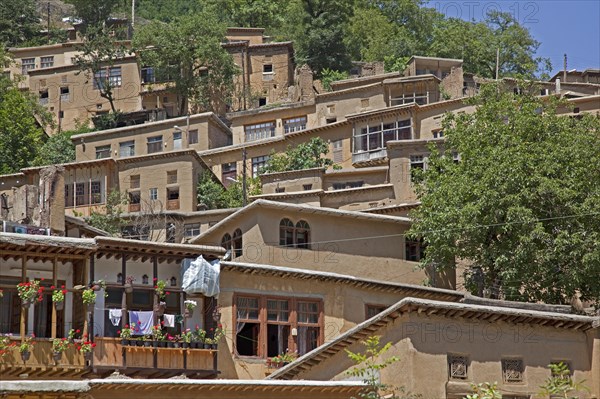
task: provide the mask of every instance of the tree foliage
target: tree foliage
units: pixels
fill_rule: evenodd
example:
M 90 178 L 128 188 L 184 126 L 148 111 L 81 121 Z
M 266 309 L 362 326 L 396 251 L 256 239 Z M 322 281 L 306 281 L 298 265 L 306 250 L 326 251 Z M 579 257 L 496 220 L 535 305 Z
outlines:
M 110 17 L 113 12 L 120 3 L 126 3 L 122 0 L 65 0 L 65 2 L 74 6 L 76 16 L 82 20 L 81 30 L 85 35 L 89 35 L 88 28 L 95 30 L 99 27 L 103 26 Z
M 194 112 L 202 110 L 216 111 L 224 104 L 229 103 L 233 87 L 233 77 L 239 72 L 232 57 L 220 44 L 225 38 L 226 27 L 219 19 L 215 13 L 206 10 L 196 14 L 179 17 L 168 23 L 154 21 L 140 28 L 134 36 L 134 46 L 144 65 L 152 66 L 168 74 L 174 84 L 173 89 L 180 97 L 180 113 L 185 114 L 189 103 Z
M 541 387 L 540 396 L 546 396 L 550 398 L 575 399 L 580 398 L 573 393 L 586 391 L 589 392 L 589 388 L 584 385 L 585 380 L 579 381 L 575 381 L 572 377 L 568 366 L 562 362 L 561 362 L 548 365 L 551 371 L 551 375 Z
M 79 126 L 77 129 L 69 131 L 63 131 L 55 134 L 47 138 L 39 150 L 36 157 L 31 164 L 34 166 L 39 166 L 55 164 L 67 163 L 75 161 L 75 146 L 71 140 L 71 136 L 94 131 L 86 126 Z
M 106 201 L 105 210 L 101 211 L 92 211 L 89 217 L 85 218 L 85 220 L 89 225 L 107 232 L 112 236 L 120 237 L 122 228 L 126 225 L 126 221 L 122 216 L 123 211 L 122 207 L 128 203 L 127 196 L 128 195 L 120 193 L 118 190 L 114 189 L 108 193 Z
M 207 209 L 214 209 L 235 208 L 243 206 L 243 195 L 242 182 L 243 176 L 237 176 L 236 181 L 231 183 L 226 189 L 217 179 L 211 171 L 204 171 L 200 176 L 199 182 L 197 188 L 198 203 L 206 205 Z M 256 195 L 260 195 L 262 191 L 260 179 L 257 177 L 246 177 L 246 187 L 247 197 Z
M 502 395 L 500 391 L 497 386 L 497 382 L 492 383 L 484 382 L 486 383 L 475 384 L 471 384 L 472 390 L 473 391 L 471 394 L 467 395 L 465 399 L 502 399 Z
M 288 146 L 284 153 L 272 153 L 266 165 L 262 171 L 266 173 L 269 173 L 327 167 L 333 165 L 333 160 L 324 157 L 329 151 L 328 145 L 324 140 L 319 137 L 314 137 L 309 142 L 300 144 L 295 147 Z
M 322 71 L 321 78 L 321 82 L 325 90 L 331 91 L 331 83 L 337 81 L 349 78 L 349 74 L 345 71 L 341 71 L 331 70 L 326 68 Z
M 466 281 L 470 290 L 481 295 L 482 289 L 489 290 L 492 296 L 516 300 L 567 303 L 576 290 L 580 290 L 583 300 L 599 301 L 600 295 L 600 234 L 600 169 L 591 165 L 600 165 L 600 119 L 590 115 L 573 118 L 558 115 L 556 99 L 543 100 L 532 95 L 540 92 L 534 87 L 528 90 L 522 83 L 524 94 L 518 96 L 495 85 L 485 86 L 474 102 L 477 110 L 472 114 L 462 113 L 445 117 L 446 152 L 460 153 L 460 162 L 456 163 L 434 148 L 415 188 L 422 205 L 413 214 L 415 221 L 411 231 L 416 235 L 423 235 L 427 246 L 425 263 L 441 268 L 454 266 L 454 259 L 467 262 L 470 266 Z
M 3 0 L 0 4 L 0 47 L 20 47 L 33 46 L 43 44 L 39 33 L 42 28 L 40 24 L 40 17 L 36 9 L 36 5 L 34 0 Z

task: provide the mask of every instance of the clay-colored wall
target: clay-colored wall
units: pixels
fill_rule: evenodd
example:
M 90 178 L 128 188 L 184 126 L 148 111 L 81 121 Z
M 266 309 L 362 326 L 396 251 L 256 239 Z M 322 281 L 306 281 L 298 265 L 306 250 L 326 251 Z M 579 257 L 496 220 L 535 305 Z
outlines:
M 174 151 L 173 133 L 180 131 L 173 128 L 177 125 L 181 130 L 181 149 L 190 148 L 199 151 L 225 146 L 230 139 L 229 132 L 206 116 L 190 117 L 189 131 L 198 130 L 198 143 L 190 145 L 185 117 L 171 120 L 108 130 L 77 136 L 73 138 L 76 148 L 76 161 L 96 159 L 96 147 L 111 145 L 110 158 L 120 158 L 119 147 L 121 143 L 134 140 L 135 144 L 135 156 L 148 154 L 147 138 L 162 135 L 162 152 Z
M 78 73 L 77 66 L 66 68 L 48 68 L 30 72 L 29 77 L 29 90 L 38 97 L 41 91 L 48 91 L 48 98 L 46 108 L 54 115 L 57 127 L 53 132 L 58 130 L 58 121 L 59 111 L 62 111 L 64 116 L 60 122 L 61 130 L 71 130 L 76 128 L 77 123 L 90 124 L 91 118 L 101 112 L 107 112 L 111 110 L 108 100 L 100 96 L 100 91 L 93 88 L 93 78 L 83 73 Z M 113 89 L 114 103 L 116 109 L 122 112 L 128 112 L 141 110 L 141 100 L 138 94 L 140 87 L 140 76 L 136 59 L 131 58 L 124 61 L 116 63 L 115 67 L 121 67 L 122 85 Z M 69 94 L 60 96 L 60 87 L 69 87 Z
M 317 190 L 323 188 L 323 183 L 324 169 L 310 169 L 306 170 L 267 174 L 261 176 L 262 188 L 262 194 L 269 194 L 276 193 L 276 189 L 282 189 L 286 192 L 291 192 L 306 191 L 303 186 L 307 185 L 311 186 L 310 190 Z
M 293 49 L 287 45 L 274 45 L 272 46 L 249 46 L 248 51 L 250 60 L 249 71 L 249 80 L 251 93 L 267 98 L 267 104 L 275 103 L 282 100 L 286 99 L 288 92 L 287 88 L 293 83 Z M 272 73 L 263 73 L 263 67 L 266 63 L 272 65 Z
M 442 123 L 446 113 L 454 113 L 454 114 L 463 112 L 469 114 L 473 113 L 475 111 L 475 107 L 461 102 L 454 102 L 453 101 L 446 103 L 439 103 L 439 107 L 435 107 L 419 109 L 414 118 L 415 128 L 414 130 L 415 134 L 414 139 L 433 139 L 433 131 L 438 131 L 442 129 Z
M 394 198 L 394 189 L 391 184 L 370 188 L 366 187 L 359 189 L 351 189 L 340 191 L 329 191 L 323 194 L 321 201 L 321 206 L 331 208 L 354 211 L 362 210 L 371 208 L 391 205 L 397 202 Z
M 130 164 L 121 164 L 119 168 L 119 185 L 122 193 L 126 192 L 139 191 L 140 195 L 142 211 L 151 209 L 155 212 L 160 210 L 167 211 L 167 190 L 170 188 L 179 188 L 179 209 L 169 209 L 174 210 L 188 212 L 195 211 L 197 205 L 196 186 L 201 168 L 190 154 L 176 159 L 148 160 L 143 160 Z M 177 171 L 177 182 L 173 184 L 167 184 L 167 171 Z M 131 175 L 140 175 L 140 189 L 131 189 Z M 158 188 L 158 200 L 149 200 L 149 192 L 150 188 Z
M 84 168 L 69 167 L 64 172 L 64 184 L 70 186 L 70 203 L 65 205 L 65 214 L 71 216 L 89 216 L 93 212 L 103 212 L 107 196 L 117 183 L 117 175 L 116 168 L 112 165 L 104 163 L 103 164 L 91 166 Z M 84 183 L 88 184 L 92 181 L 99 181 L 101 188 L 101 202 L 97 204 L 76 205 L 75 192 L 74 183 Z M 62 187 L 63 193 L 64 196 L 64 187 Z M 87 191 L 85 195 L 90 195 Z
M 470 383 L 497 382 L 502 394 L 521 396 L 537 395 L 540 387 L 550 375 L 548 364 L 561 360 L 569 361 L 575 380 L 595 381 L 591 348 L 594 343 L 584 332 L 546 327 L 508 324 L 503 322 L 487 323 L 422 315 L 412 313 L 403 316 L 377 332 L 382 343 L 393 342 L 392 346 L 384 357 L 397 356 L 401 359 L 383 371 L 381 375 L 383 383 L 401 386 L 412 393 L 428 398 L 445 398 L 449 395 L 460 398 L 471 392 Z M 297 379 L 343 380 L 349 378 L 344 372 L 352 366 L 345 352 L 339 352 L 320 364 L 296 376 Z M 501 358 L 522 358 L 525 364 L 524 383 L 503 383 Z M 467 380 L 448 380 L 448 354 L 466 355 L 469 359 Z M 347 348 L 354 352 L 364 351 L 363 345 L 355 344 Z M 591 397 L 583 393 L 583 397 Z
M 401 298 L 400 294 L 386 293 L 373 289 L 362 289 L 339 283 L 276 277 L 243 274 L 232 271 L 223 271 L 220 276 L 221 292 L 218 298 L 218 302 L 221 309 L 221 322 L 228 333 L 225 340 L 220 341 L 218 360 L 218 367 L 221 372 L 221 378 L 248 379 L 263 379 L 265 375 L 265 359 L 241 357 L 236 355 L 232 344 L 235 340 L 232 307 L 234 294 L 246 293 L 284 297 L 317 298 L 323 300 L 324 326 L 324 341 L 328 342 L 366 319 L 365 310 L 365 304 L 389 306 Z
M 24 48 L 13 48 L 9 49 L 9 53 L 13 56 L 14 62 L 7 70 L 9 70 L 12 78 L 22 74 L 22 59 L 27 58 L 35 58 L 36 70 L 41 69 L 41 57 L 54 56 L 54 67 L 73 65 L 72 59 L 80 53 L 76 48 L 74 44 L 59 44 L 57 45 L 53 45 Z M 19 83 L 19 87 L 24 88 L 29 88 L 29 78 L 28 74 L 23 75 L 24 80 Z
M 264 29 L 242 29 L 228 28 L 226 35 L 227 40 L 232 41 L 248 41 L 251 45 L 258 44 L 263 44 L 263 39 Z
M 318 95 L 316 101 L 316 114 L 319 126 L 327 124 L 327 119 L 336 118 L 338 122 L 344 120 L 346 115 L 378 109 L 386 107 L 386 100 L 384 97 L 383 85 L 379 84 L 366 89 L 358 90 L 351 90 L 327 93 Z M 334 109 L 330 109 L 333 105 Z
M 405 249 L 402 235 L 408 227 L 399 223 L 357 220 L 353 218 L 302 213 L 298 212 L 264 208 L 260 211 L 241 219 L 237 225 L 231 225 L 230 235 L 237 227 L 243 231 L 243 255 L 234 260 L 244 262 L 275 265 L 312 270 L 326 271 L 366 278 L 416 284 L 421 284 L 428 279 L 424 271 L 416 269 L 417 263 L 404 260 Z M 287 216 L 294 224 L 304 219 L 310 226 L 311 249 L 288 248 L 279 246 L 279 222 Z M 198 244 L 219 245 L 226 231 L 220 229 L 204 237 Z

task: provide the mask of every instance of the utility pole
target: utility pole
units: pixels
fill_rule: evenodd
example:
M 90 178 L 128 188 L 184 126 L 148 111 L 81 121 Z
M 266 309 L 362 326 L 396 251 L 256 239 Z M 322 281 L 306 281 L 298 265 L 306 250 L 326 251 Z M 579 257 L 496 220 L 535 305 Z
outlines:
M 563 69 L 563 81 L 566 82 L 567 80 L 567 55 L 565 52 L 564 56 Z
M 242 156 L 243 160 L 242 171 L 242 180 L 243 202 L 243 207 L 245 207 L 247 203 L 247 181 L 246 183 L 247 175 L 246 168 L 247 152 L 245 146 L 243 149 Z
M 129 38 L 132 39 L 133 35 L 134 24 L 135 18 L 135 0 L 132 0 L 131 13 L 131 19 L 130 28 L 131 26 Z

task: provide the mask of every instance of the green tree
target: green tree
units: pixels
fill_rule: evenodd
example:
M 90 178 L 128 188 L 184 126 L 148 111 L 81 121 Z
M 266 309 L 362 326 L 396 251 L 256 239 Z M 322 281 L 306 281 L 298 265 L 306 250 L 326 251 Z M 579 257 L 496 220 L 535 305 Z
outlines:
M 309 142 L 300 144 L 295 147 L 288 146 L 284 153 L 272 153 L 263 171 L 269 173 L 316 168 L 323 168 L 333 165 L 333 160 L 324 157 L 329 151 L 328 145 L 321 137 L 311 138 Z
M 540 43 L 533 38 L 528 30 L 522 26 L 508 13 L 503 13 L 491 11 L 484 22 L 469 22 L 458 19 L 447 19 L 437 25 L 434 31 L 435 40 L 430 50 L 431 55 L 448 58 L 460 58 L 464 60 L 464 67 L 465 71 L 484 77 L 495 78 L 497 48 L 500 49 L 499 64 L 499 77 L 513 76 L 532 77 L 540 76 L 550 70 L 550 63 L 548 59 L 535 56 Z
M 42 28 L 40 24 L 40 17 L 36 9 L 36 5 L 34 0 L 3 0 L 0 5 L 0 47 L 20 47 L 33 46 L 43 44 L 39 33 Z
M 71 140 L 71 136 L 94 131 L 86 126 L 79 126 L 77 129 L 69 131 L 64 131 L 55 134 L 46 139 L 32 163 L 33 166 L 38 166 L 56 164 L 67 163 L 75 161 L 75 146 Z
M 199 182 L 197 188 L 197 193 L 198 203 L 206 205 L 208 209 L 236 208 L 243 206 L 243 197 L 242 182 L 243 176 L 238 176 L 235 182 L 232 182 L 227 189 L 219 182 L 211 171 L 204 171 L 200 176 Z M 246 184 L 246 191 L 248 196 L 260 195 L 262 191 L 262 187 L 259 177 L 247 177 Z
M 323 88 L 327 91 L 331 91 L 331 82 L 337 81 L 349 78 L 349 73 L 344 71 L 339 72 L 341 71 L 331 70 L 327 68 L 322 71 L 321 77 L 321 81 Z
M 383 61 L 385 57 L 390 55 L 390 51 L 398 34 L 398 26 L 390 21 L 382 12 L 378 7 L 370 7 L 368 8 L 358 8 L 350 19 L 348 29 L 344 40 L 354 60 L 360 60 L 369 62 L 374 61 Z
M 487 383 L 474 384 L 470 384 L 474 393 L 467 395 L 465 399 L 501 399 L 503 394 L 499 391 L 497 387 L 497 383 L 495 381 L 493 384 L 486 382 Z
M 114 189 L 110 191 L 107 197 L 104 212 L 92 211 L 89 217 L 86 217 L 85 220 L 89 225 L 107 232 L 112 236 L 120 237 L 122 228 L 126 225 L 126 221 L 122 216 L 123 211 L 122 207 L 128 203 L 127 196 L 128 195 L 120 193 L 118 190 Z
M 80 18 L 83 22 L 81 28 L 80 28 L 85 35 L 89 34 L 88 29 L 90 28 L 94 31 L 103 26 L 110 17 L 113 12 L 120 3 L 125 3 L 121 0 L 65 0 L 65 2 L 74 6 L 76 16 Z
M 589 392 L 589 388 L 584 385 L 584 380 L 580 381 L 576 381 L 571 377 L 571 373 L 567 365 L 562 362 L 548 365 L 551 371 L 551 375 L 541 387 L 540 396 L 547 396 L 550 398 L 578 399 L 580 397 L 573 394 L 576 392 L 581 392 L 585 391 Z
M 351 61 L 344 39 L 346 26 L 353 9 L 353 0 L 297 0 L 290 5 L 290 16 L 288 20 L 292 27 L 291 38 L 293 39 L 296 52 L 295 56 L 299 64 L 307 63 L 319 78 L 321 73 L 326 68 L 333 70 L 345 71 L 350 69 Z
M 472 99 L 477 111 L 447 116 L 443 122 L 446 151 L 460 154 L 460 163 L 433 148 L 427 167 L 422 173 L 415 171 L 417 179 L 415 188 L 421 205 L 412 215 L 415 222 L 410 231 L 415 235 L 423 235 L 428 246 L 424 263 L 440 268 L 453 267 L 455 258 L 471 264 L 466 280 L 469 290 L 480 295 L 484 288 L 496 298 L 502 295 L 508 299 L 554 303 L 566 303 L 578 289 L 584 300 L 599 301 L 600 295 L 600 234 L 600 169 L 589 165 L 600 165 L 600 119 L 588 114 L 573 118 L 557 115 L 557 99 L 545 100 L 535 97 L 539 90 L 521 83 L 524 93 L 516 95 L 495 85 L 485 85 L 479 96 Z
M 152 66 L 168 74 L 174 83 L 173 89 L 180 99 L 180 113 L 185 114 L 189 104 L 194 111 L 205 110 L 217 111 L 225 104 L 229 102 L 233 89 L 233 77 L 239 72 L 232 57 L 221 45 L 225 37 L 226 27 L 213 12 L 203 11 L 199 13 L 177 18 L 168 24 L 154 21 L 140 28 L 134 36 L 134 45 L 143 64 Z

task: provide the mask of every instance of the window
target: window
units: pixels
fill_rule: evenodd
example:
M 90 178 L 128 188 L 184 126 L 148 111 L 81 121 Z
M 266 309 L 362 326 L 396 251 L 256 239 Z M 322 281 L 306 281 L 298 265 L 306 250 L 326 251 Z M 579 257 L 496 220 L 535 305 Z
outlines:
M 134 191 L 136 192 L 129 192 L 129 201 L 130 205 L 139 205 L 141 201 L 140 196 L 140 192 L 138 191 Z
M 221 242 L 221 246 L 227 250 L 231 250 L 232 244 L 232 239 L 230 234 L 228 233 L 226 233 L 222 238 Z
M 414 169 L 421 169 L 421 170 L 425 169 L 426 163 L 426 158 L 422 155 L 410 155 L 410 164 L 411 170 Z M 411 180 L 413 180 L 414 176 L 411 172 Z
M 304 130 L 306 129 L 307 121 L 307 117 L 305 116 L 301 116 L 303 117 L 298 117 L 287 119 L 283 121 L 284 127 L 284 133 L 290 133 Z
M 366 319 L 369 319 L 375 316 L 385 310 L 388 307 L 381 305 L 366 305 L 365 308 L 365 313 Z
M 174 132 L 173 135 L 173 148 L 174 150 L 181 149 L 182 147 L 182 133 L 180 132 Z
M 132 139 L 131 141 L 121 142 L 119 146 L 119 153 L 120 157 L 125 157 L 134 156 L 135 154 L 135 143 Z
M 104 202 L 101 187 L 101 183 L 98 181 L 93 181 L 89 184 L 91 184 L 90 188 L 91 194 L 91 203 L 94 204 L 99 204 Z
M 280 246 L 301 248 L 306 249 L 310 249 L 310 226 L 306 221 L 302 220 L 298 222 L 295 226 L 291 220 L 285 218 L 280 221 Z
M 188 133 L 188 144 L 197 144 L 198 142 L 198 130 L 190 130 Z
M 149 199 L 152 200 L 158 200 L 158 192 L 157 188 L 150 188 L 149 191 Z
M 106 68 L 96 72 L 94 75 L 93 85 L 94 89 L 101 90 L 105 90 L 107 83 L 111 87 L 121 87 L 122 83 L 121 67 L 113 67 L 111 68 Z
M 86 184 L 84 183 L 76 183 L 75 187 L 76 201 L 76 206 L 84 205 L 86 203 L 85 192 L 85 188 Z
M 405 259 L 411 261 L 419 261 L 425 257 L 425 250 L 426 246 L 423 241 L 423 239 L 417 240 L 412 240 L 407 238 L 405 242 Z
M 335 163 L 339 163 L 343 162 L 343 140 L 340 139 L 332 142 L 333 151 L 333 162 Z
M 41 57 L 41 68 L 49 68 L 54 66 L 54 57 L 52 56 L 47 56 L 45 57 Z
M 334 114 L 335 112 L 335 104 L 331 104 L 333 105 L 327 105 L 327 113 L 330 114 Z
M 284 193 L 285 191 L 285 187 L 276 187 L 275 189 L 275 193 Z
M 35 58 L 23 58 L 21 61 L 21 67 L 22 73 L 23 75 L 27 73 L 30 70 L 35 69 Z
M 259 107 L 264 106 L 267 104 L 267 100 L 266 97 L 260 97 L 258 100 L 258 105 Z
M 300 298 L 285 298 L 243 295 L 235 297 L 235 350 L 238 355 L 264 358 L 273 357 L 286 352 L 286 350 L 295 351 L 302 355 L 315 348 L 322 343 L 322 302 Z M 297 336 L 294 340 L 291 334 L 292 329 L 297 329 Z
M 70 101 L 70 90 L 68 86 L 64 87 L 60 87 L 60 100 L 64 102 L 66 102 Z
M 167 188 L 167 210 L 174 210 L 179 209 L 180 205 L 179 201 L 180 195 L 179 191 L 179 187 L 169 187 L 171 188 Z
M 65 190 L 65 207 L 69 207 L 73 206 L 73 193 L 71 189 L 71 184 L 65 184 L 64 188 Z
M 365 99 L 361 99 L 361 107 L 364 108 L 369 107 L 369 99 L 367 98 Z
M 17 284 L 21 282 L 20 278 L 12 277 L 2 277 L 0 280 L 0 284 L 4 284 L 3 293 L 3 297 L 0 301 L 0 333 L 6 333 L 19 334 L 20 328 L 21 301 L 18 295 Z
M 295 243 L 297 248 L 301 248 L 308 249 L 310 248 L 310 228 L 309 224 L 305 221 L 301 220 L 296 224 L 295 235 Z
M 524 365 L 522 359 L 502 359 L 503 379 L 505 383 L 518 383 L 523 382 Z
M 130 239 L 147 241 L 149 238 L 149 226 L 126 226 L 122 228 L 122 237 L 125 238 Z M 141 291 L 142 295 L 145 291 Z M 134 299 L 135 301 L 135 294 Z M 151 298 L 150 301 L 151 304 Z
M 147 149 L 148 154 L 160 152 L 162 151 L 162 135 L 160 136 L 149 137 L 147 140 L 147 145 L 148 151 Z
M 304 184 L 303 186 L 303 190 L 306 191 L 308 191 L 312 189 L 312 184 Z
M 167 184 L 172 184 L 177 183 L 177 170 L 173 170 L 175 171 L 167 171 Z
M 341 182 L 333 183 L 332 187 L 334 191 L 335 190 L 340 190 L 354 188 L 359 188 L 363 186 L 364 185 L 364 181 L 356 181 L 352 182 Z
M 279 246 L 292 247 L 294 246 L 294 225 L 292 221 L 286 218 L 283 218 L 280 223 L 280 233 Z
M 245 134 L 245 140 L 246 142 L 273 137 L 274 137 L 275 133 L 275 121 L 268 121 L 270 122 L 258 123 L 260 124 L 246 125 L 244 126 Z
M 195 223 L 191 224 L 185 224 L 184 227 L 184 234 L 185 238 L 194 237 L 200 234 L 201 227 L 200 223 Z
M 337 118 L 333 117 L 335 118 L 326 118 L 326 124 L 331 124 L 336 122 L 337 120 Z
M 226 188 L 227 187 L 228 187 L 231 182 L 228 178 L 235 179 L 237 176 L 236 166 L 236 162 L 231 162 L 233 163 L 227 163 L 222 165 L 222 182 Z
M 140 188 L 140 175 L 132 175 L 130 178 L 130 187 L 131 189 L 135 189 Z
M 372 125 L 367 125 L 367 127 L 361 129 L 359 133 L 354 135 L 354 152 L 360 152 L 380 150 L 380 149 L 385 148 L 388 141 L 397 140 L 408 140 L 412 138 L 412 132 L 410 120 L 404 120 L 387 123 L 380 123 Z
M 449 379 L 451 380 L 456 379 L 460 379 L 464 380 L 468 378 L 468 360 L 467 356 L 462 355 L 458 355 L 448 354 L 448 363 Z
M 443 130 L 435 130 L 433 131 L 432 132 L 433 138 L 442 138 L 444 137 L 444 133 Z
M 156 81 L 154 68 L 152 67 L 142 67 L 141 70 L 141 80 L 142 84 L 149 83 L 153 83 Z
M 391 100 L 391 106 L 403 105 L 404 104 L 415 103 L 419 105 L 423 105 L 428 103 L 428 93 L 410 93 L 408 94 L 402 94 L 402 96 L 393 98 Z
M 273 65 L 271 64 L 264 64 L 263 67 L 263 73 L 267 74 L 268 73 L 273 73 Z
M 262 170 L 266 165 L 269 159 L 268 155 L 264 156 L 254 157 L 252 159 L 252 177 L 256 177 L 263 172 L 262 171 Z
M 48 103 L 49 96 L 48 94 L 48 90 L 44 90 L 39 92 L 39 104 L 42 105 L 47 105 Z
M 95 152 L 96 150 L 96 159 L 108 158 L 110 157 L 111 147 L 110 145 L 105 145 L 103 146 L 97 146 Z
M 232 240 L 233 248 L 233 257 L 239 257 L 243 255 L 243 248 L 242 233 L 241 229 L 236 229 L 233 234 Z
M 167 222 L 165 226 L 166 240 L 167 243 L 175 243 L 176 239 L 176 228 L 174 224 L 174 223 Z

